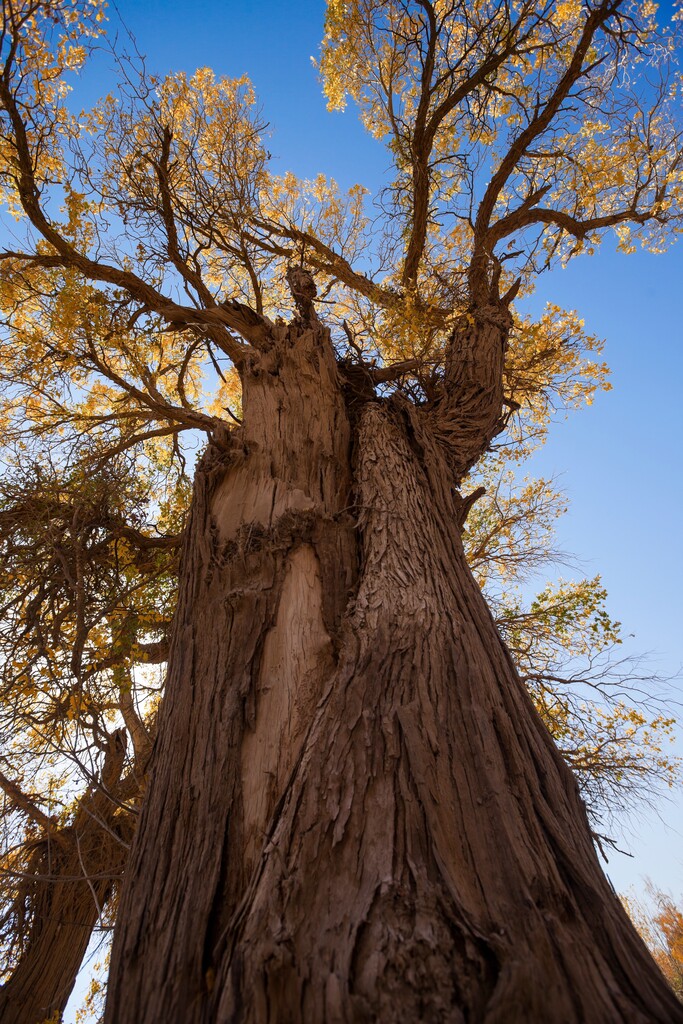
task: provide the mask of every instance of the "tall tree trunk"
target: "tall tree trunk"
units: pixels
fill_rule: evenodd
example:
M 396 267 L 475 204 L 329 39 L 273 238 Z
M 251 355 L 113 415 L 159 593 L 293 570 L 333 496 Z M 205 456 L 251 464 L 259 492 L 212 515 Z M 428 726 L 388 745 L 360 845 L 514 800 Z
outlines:
M 31 919 L 30 929 L 23 952 L 7 982 L 0 989 L 0 1023 L 5 1024 L 40 1024 L 56 1014 L 60 1019 L 72 991 L 95 926 L 123 868 L 132 831 L 127 815 L 120 815 L 117 801 L 110 796 L 119 781 L 125 755 L 125 732 L 121 730 L 111 734 L 99 784 L 92 787 L 81 799 L 72 824 L 36 843 L 25 878 L 19 885 L 25 894 Z
M 182 586 L 150 786 L 122 896 L 112 958 L 106 1020 L 114 1024 L 249 1022 L 255 1024 L 370 1021 L 481 1022 L 506 1024 L 683 1021 L 683 1011 L 665 984 L 600 869 L 575 781 L 554 747 L 518 677 L 464 558 L 457 522 L 460 504 L 443 453 L 453 447 L 447 424 L 476 394 L 485 396 L 480 445 L 493 435 L 500 412 L 499 388 L 464 372 L 437 416 L 395 400 L 366 402 L 350 424 L 328 335 L 314 319 L 275 329 L 272 348 L 244 372 L 244 428 L 221 448 L 214 444 L 199 470 L 181 570 Z M 476 457 L 473 435 L 467 435 L 457 475 Z M 501 329 L 487 324 L 488 346 L 502 359 Z

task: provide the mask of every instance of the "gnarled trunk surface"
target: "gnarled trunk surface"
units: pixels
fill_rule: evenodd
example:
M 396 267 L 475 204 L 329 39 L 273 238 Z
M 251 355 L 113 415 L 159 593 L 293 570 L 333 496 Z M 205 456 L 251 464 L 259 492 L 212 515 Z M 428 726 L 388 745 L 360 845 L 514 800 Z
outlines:
M 396 398 L 356 405 L 350 422 L 328 335 L 314 318 L 275 329 L 272 348 L 244 372 L 244 429 L 210 451 L 199 470 L 183 561 L 181 593 L 150 786 L 123 892 L 112 958 L 106 1019 L 113 1024 L 248 1022 L 252 1024 L 371 1021 L 604 1024 L 683 1020 L 683 1012 L 649 957 L 599 867 L 576 783 L 556 750 L 518 678 L 464 557 L 457 524 L 459 504 L 443 454 L 443 426 Z M 495 394 L 483 433 L 495 430 Z M 471 462 L 470 439 L 463 448 L 462 465 Z

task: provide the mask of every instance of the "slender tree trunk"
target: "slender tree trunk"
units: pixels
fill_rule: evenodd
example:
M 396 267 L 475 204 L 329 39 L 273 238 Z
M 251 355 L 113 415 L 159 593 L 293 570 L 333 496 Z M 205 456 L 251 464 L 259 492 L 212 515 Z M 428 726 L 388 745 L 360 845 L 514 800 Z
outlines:
M 452 453 L 456 415 L 464 416 L 459 475 L 477 454 L 468 402 L 481 412 L 479 445 L 489 443 L 501 413 L 496 372 L 488 385 L 470 361 L 436 415 L 395 399 L 354 405 L 350 423 L 328 335 L 315 320 L 276 329 L 271 349 L 244 372 L 244 428 L 221 448 L 214 444 L 199 470 L 181 570 L 182 586 L 149 791 L 125 882 L 112 956 L 106 1021 L 114 1024 L 249 1022 L 253 1024 L 372 1021 L 605 1024 L 683 1021 L 681 1011 L 600 870 L 576 782 L 554 747 L 518 677 L 464 558 L 458 529 L 459 503 L 443 453 Z M 501 326 L 487 325 L 487 346 L 502 360 Z M 477 351 L 469 334 L 462 351 Z
M 92 788 L 81 800 L 72 825 L 37 843 L 29 864 L 26 879 L 19 884 L 24 891 L 31 919 L 30 929 L 24 950 L 9 979 L 0 990 L 0 1024 L 39 1024 L 62 1014 L 70 996 L 94 929 L 112 891 L 114 881 L 122 872 L 131 835 L 126 822 L 117 815 L 118 804 L 108 795 L 118 783 L 125 756 L 125 734 L 122 730 L 112 734 L 99 785 Z

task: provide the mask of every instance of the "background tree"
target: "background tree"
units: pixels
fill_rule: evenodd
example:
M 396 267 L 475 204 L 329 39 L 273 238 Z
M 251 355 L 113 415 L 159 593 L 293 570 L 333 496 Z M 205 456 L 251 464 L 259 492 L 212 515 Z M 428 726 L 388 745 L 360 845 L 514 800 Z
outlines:
M 134 813 L 152 743 L 151 720 L 155 699 L 153 680 L 136 678 L 135 663 L 162 661 L 166 655 L 165 630 L 173 592 L 177 537 L 146 535 L 141 519 L 147 498 L 141 477 L 113 457 L 96 476 L 81 475 L 72 467 L 36 464 L 33 478 L 26 473 L 26 450 L 22 478 L 5 477 L 1 511 L 4 562 L 2 651 L 4 656 L 2 696 L 3 745 L 0 784 L 5 796 L 5 853 L 3 868 L 5 968 L 13 968 L 0 997 L 6 1019 L 16 1019 L 4 1004 L 10 1002 L 21 1020 L 41 1020 L 65 1005 L 95 925 L 122 870 L 134 827 Z M 50 453 L 57 461 L 60 452 L 56 444 Z M 93 450 L 86 451 L 86 463 L 92 464 Z
M 613 2 L 583 9 L 578 4 L 331 5 L 322 65 L 333 101 L 349 85 L 375 134 L 389 134 L 397 177 L 384 197 L 389 213 L 375 251 L 386 277 L 357 261 L 368 245 L 360 190 L 343 197 L 323 178 L 308 184 L 270 175 L 248 83 L 215 81 L 209 71 L 148 82 L 125 78 L 122 93 L 76 122 L 61 105 L 62 73 L 80 62 L 99 12 L 55 3 L 4 9 L 3 138 L 7 199 L 42 240 L 5 253 L 5 306 L 18 336 L 57 336 L 51 367 L 63 362 L 73 389 L 88 388 L 84 412 L 110 457 L 182 431 L 204 430 L 212 442 L 198 469 L 180 576 L 179 603 L 151 781 L 128 877 L 113 964 L 111 1003 L 116 1020 L 226 1016 L 247 999 L 251 1018 L 438 1015 L 532 1019 L 675 1019 L 676 1011 L 599 871 L 577 789 L 536 718 L 463 560 L 459 534 L 471 503 L 457 489 L 520 405 L 509 379 L 515 366 L 513 300 L 535 272 L 612 226 L 659 244 L 678 213 L 681 178 L 674 89 L 664 80 L 669 40 L 656 36 L 649 6 Z M 78 547 L 70 581 L 77 670 L 85 644 Z M 204 361 L 221 377 L 228 414 L 199 400 L 198 381 Z M 662 79 L 634 96 L 622 68 L 654 58 Z M 117 645 L 135 631 L 127 601 L 109 615 Z M 423 975 L 407 978 L 402 962 L 414 953 Z M 235 380 L 226 359 L 239 374 L 242 412 L 234 404 Z M 528 337 L 529 374 L 539 357 Z M 338 360 L 344 338 L 355 358 Z
M 624 903 L 659 967 L 679 999 L 683 1002 L 683 914 L 673 898 L 668 894 L 658 889 L 649 880 L 646 886 L 647 902 L 631 897 L 624 899 Z

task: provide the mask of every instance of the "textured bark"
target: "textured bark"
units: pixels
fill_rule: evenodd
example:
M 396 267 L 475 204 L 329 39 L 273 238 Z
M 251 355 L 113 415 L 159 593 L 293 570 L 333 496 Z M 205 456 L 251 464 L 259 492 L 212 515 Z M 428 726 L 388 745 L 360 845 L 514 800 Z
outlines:
M 123 948 L 118 945 L 110 977 L 138 978 L 135 989 L 113 1012 L 113 1019 L 149 1020 L 178 1019 L 199 1011 L 215 969 L 214 949 L 257 864 L 273 811 L 288 785 L 316 707 L 333 671 L 340 624 L 356 574 L 356 543 L 350 513 L 350 430 L 328 334 L 315 322 L 274 329 L 273 348 L 255 359 L 244 375 L 243 431 L 211 448 L 199 470 L 180 574 L 189 585 L 181 590 L 169 660 L 169 674 L 151 766 L 153 782 L 140 822 L 145 836 L 156 835 L 159 849 L 150 868 L 144 853 L 132 861 L 123 916 L 130 926 Z M 172 907 L 166 897 L 170 885 L 180 897 Z
M 481 457 L 493 439 L 504 428 L 503 405 L 503 374 L 504 358 L 512 319 L 508 308 L 493 296 L 487 295 L 485 301 L 461 318 L 449 341 L 446 354 L 444 398 L 431 413 L 431 442 L 437 441 L 448 452 L 448 469 L 458 482 Z
M 456 375 L 442 409 L 423 411 L 396 400 L 355 404 L 350 425 L 328 338 L 315 319 L 276 329 L 271 349 L 245 370 L 244 429 L 208 455 L 199 471 L 181 571 L 182 588 L 149 791 L 124 888 L 112 959 L 106 1020 L 114 1024 L 246 1022 L 253 1024 L 371 1021 L 603 1024 L 683 1021 L 683 1012 L 659 974 L 599 867 L 577 786 L 531 705 L 466 564 L 458 530 L 459 502 L 449 467 L 459 428 L 444 429 L 458 395 L 470 394 L 484 448 L 501 414 L 494 369 L 487 391 L 488 365 Z M 490 358 L 502 360 L 504 327 L 484 325 Z M 477 454 L 470 417 L 454 477 Z
M 125 734 L 121 731 L 112 734 L 99 785 L 92 788 L 81 800 L 72 824 L 37 843 L 30 861 L 24 886 L 27 890 L 31 925 L 23 952 L 9 979 L 0 990 L 0 1021 L 4 1024 L 40 1024 L 57 1013 L 60 1017 L 68 1001 L 101 910 L 111 895 L 114 882 L 122 871 L 132 830 L 126 818 L 118 813 L 118 805 L 109 795 L 119 781 L 125 755 Z

